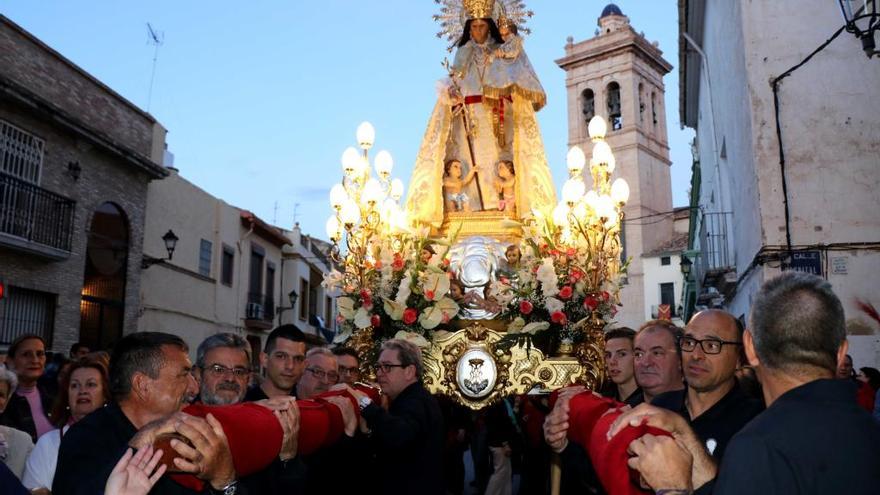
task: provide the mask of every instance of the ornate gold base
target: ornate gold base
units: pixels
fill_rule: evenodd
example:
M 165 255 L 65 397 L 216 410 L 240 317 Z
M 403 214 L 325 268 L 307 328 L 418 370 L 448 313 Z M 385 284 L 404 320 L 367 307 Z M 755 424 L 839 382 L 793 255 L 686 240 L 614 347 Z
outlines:
M 473 322 L 468 327 L 435 340 L 427 354 L 424 382 L 429 391 L 446 395 L 462 405 L 477 410 L 484 408 L 507 396 L 529 393 L 532 389 L 548 392 L 575 383 L 581 383 L 595 390 L 602 381 L 604 365 L 601 352 L 595 352 L 596 341 L 578 348 L 577 356 L 557 357 L 546 357 L 539 349 L 516 345 L 505 351 L 496 346 L 504 335 L 490 329 L 478 322 Z
M 459 237 L 482 236 L 490 237 L 502 242 L 512 242 L 519 239 L 522 234 L 518 218 L 508 212 L 491 210 L 489 211 L 465 212 L 450 212 L 444 215 L 444 222 L 438 231 L 432 232 L 432 235 L 446 237 L 450 232 L 454 232 L 460 225 Z

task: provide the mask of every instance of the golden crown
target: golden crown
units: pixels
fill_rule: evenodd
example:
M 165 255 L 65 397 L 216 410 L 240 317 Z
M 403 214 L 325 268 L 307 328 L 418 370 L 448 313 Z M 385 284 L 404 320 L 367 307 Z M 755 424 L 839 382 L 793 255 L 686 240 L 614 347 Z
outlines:
M 473 19 L 492 18 L 493 16 L 495 4 L 495 0 L 463 0 L 463 4 L 469 19 Z

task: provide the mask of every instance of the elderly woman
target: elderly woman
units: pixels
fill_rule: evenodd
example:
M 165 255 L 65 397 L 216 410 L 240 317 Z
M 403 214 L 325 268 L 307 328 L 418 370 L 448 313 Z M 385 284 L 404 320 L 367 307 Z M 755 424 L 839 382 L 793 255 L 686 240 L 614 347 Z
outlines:
M 49 493 L 54 478 L 61 438 L 71 425 L 105 404 L 109 401 L 109 387 L 106 367 L 100 361 L 84 358 L 71 365 L 61 379 L 59 396 L 53 408 L 52 418 L 59 429 L 48 432 L 39 438 L 35 448 L 28 458 L 22 481 L 26 488 L 39 491 L 35 493 Z
M 25 461 L 33 448 L 33 443 L 28 433 L 6 426 L 0 426 L 0 463 L 5 464 L 14 475 L 21 478 L 25 465 Z M 15 373 L 0 365 L 0 415 L 4 411 L 9 399 L 17 387 L 17 378 Z

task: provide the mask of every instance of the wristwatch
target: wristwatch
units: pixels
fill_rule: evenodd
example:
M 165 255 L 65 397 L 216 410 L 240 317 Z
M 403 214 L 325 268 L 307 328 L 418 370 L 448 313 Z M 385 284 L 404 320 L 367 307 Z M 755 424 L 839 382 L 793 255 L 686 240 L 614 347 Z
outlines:
M 372 400 L 367 396 L 364 396 L 359 399 L 358 400 L 359 409 L 362 411 L 371 404 L 372 404 Z
M 238 480 L 233 480 L 222 488 L 218 489 L 215 489 L 209 485 L 210 491 L 212 494 L 223 495 L 237 495 Z

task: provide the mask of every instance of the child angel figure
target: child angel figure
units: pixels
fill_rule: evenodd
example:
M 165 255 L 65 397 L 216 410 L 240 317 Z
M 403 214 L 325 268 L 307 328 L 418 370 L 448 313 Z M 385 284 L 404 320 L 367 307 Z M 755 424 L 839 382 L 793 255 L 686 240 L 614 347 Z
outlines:
M 490 67 L 488 77 L 483 86 L 493 89 L 501 95 L 506 96 L 516 94 L 530 101 L 536 111 L 543 107 L 546 101 L 546 95 L 530 61 L 524 50 L 522 37 L 519 36 L 517 26 L 509 18 L 501 17 L 498 22 L 498 27 L 504 43 L 493 52 L 492 56 L 494 60 Z
M 512 161 L 508 160 L 500 160 L 497 165 L 497 177 L 494 184 L 496 192 L 499 198 L 499 210 L 515 214 L 515 191 L 516 179 L 514 165 Z
M 444 166 L 443 191 L 445 208 L 447 212 L 458 211 L 470 211 L 469 199 L 466 193 L 461 190 L 466 186 L 474 179 L 476 172 L 476 168 L 472 167 L 465 178 L 462 178 L 462 165 L 459 159 L 449 159 Z

